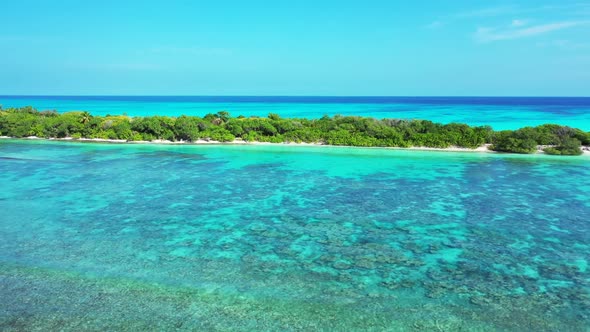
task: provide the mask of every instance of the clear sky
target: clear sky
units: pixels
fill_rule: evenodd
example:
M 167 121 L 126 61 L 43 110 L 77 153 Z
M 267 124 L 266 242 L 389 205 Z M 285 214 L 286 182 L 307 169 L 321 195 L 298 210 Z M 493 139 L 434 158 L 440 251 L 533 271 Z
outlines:
M 0 1 L 0 94 L 137 95 L 388 95 L 396 96 L 433 95 L 463 95 L 590 96 L 590 1 L 394 1 L 251 0 L 247 1 L 108 1 L 20 1 Z

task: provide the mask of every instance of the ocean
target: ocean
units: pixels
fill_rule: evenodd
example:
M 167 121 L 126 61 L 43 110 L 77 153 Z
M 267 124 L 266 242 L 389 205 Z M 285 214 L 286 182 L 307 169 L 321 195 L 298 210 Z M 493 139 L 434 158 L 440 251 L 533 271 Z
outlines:
M 590 170 L 588 157 L 439 152 L 333 147 L 212 145 L 196 146 L 85 143 L 2 139 L 0 145 L 0 329 L 6 331 L 154 330 L 166 331 L 587 331 L 590 324 Z
M 578 128 L 590 132 L 590 98 L 546 97 L 542 98 L 526 97 L 219 97 L 169 96 L 165 97 L 151 96 L 0 96 L 0 103 L 3 107 L 32 106 L 40 110 L 55 110 L 62 112 L 77 110 L 88 111 L 95 115 L 119 115 L 140 116 L 161 115 L 168 116 L 191 115 L 202 116 L 220 111 L 228 111 L 234 116 L 260 116 L 265 117 L 270 113 L 276 113 L 284 117 L 317 118 L 327 115 L 351 115 L 381 118 L 423 119 L 444 123 L 455 122 L 478 126 L 489 125 L 497 130 L 512 129 L 549 123 L 554 123 Z

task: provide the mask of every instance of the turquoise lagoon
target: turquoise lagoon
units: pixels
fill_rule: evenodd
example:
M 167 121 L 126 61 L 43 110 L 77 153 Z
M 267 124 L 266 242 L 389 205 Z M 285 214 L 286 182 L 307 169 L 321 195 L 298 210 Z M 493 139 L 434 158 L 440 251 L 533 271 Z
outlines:
M 0 329 L 4 331 L 93 330 L 386 331 L 588 331 L 590 324 L 590 158 L 485 154 L 326 147 L 217 145 L 211 146 L 107 144 L 12 140 L 0 140 Z
M 284 117 L 318 118 L 324 115 L 363 116 L 381 118 L 424 119 L 442 123 L 458 122 L 476 126 L 489 125 L 498 130 L 513 129 L 550 123 L 572 126 L 590 132 L 590 97 L 330 97 L 214 96 L 23 96 L 0 96 L 0 106 L 9 107 L 32 106 L 40 110 L 56 110 L 62 112 L 80 110 L 88 111 L 95 115 L 111 115 L 127 114 L 131 116 L 151 116 L 155 115 L 170 116 L 189 115 L 202 116 L 224 110 L 235 116 L 241 115 L 266 117 L 270 113 L 277 113 Z

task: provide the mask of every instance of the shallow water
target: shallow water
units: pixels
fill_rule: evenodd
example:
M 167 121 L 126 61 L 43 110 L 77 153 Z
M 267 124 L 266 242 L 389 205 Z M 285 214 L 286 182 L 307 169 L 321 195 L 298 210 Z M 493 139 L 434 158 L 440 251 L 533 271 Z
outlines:
M 327 115 L 364 116 L 379 118 L 424 119 L 442 123 L 458 122 L 476 126 L 489 125 L 497 130 L 512 129 L 549 123 L 566 125 L 590 131 L 590 98 L 568 98 L 490 97 L 200 97 L 121 96 L 0 96 L 0 104 L 5 107 L 32 106 L 41 110 L 54 109 L 62 112 L 76 110 L 84 110 L 96 115 L 118 114 L 127 114 L 131 116 L 149 116 L 154 115 L 177 116 L 184 114 L 202 116 L 224 110 L 235 116 L 241 115 L 266 117 L 270 113 L 277 113 L 284 117 L 294 117 L 317 118 Z
M 335 330 L 414 331 L 487 330 L 587 331 L 590 323 L 590 271 L 588 257 L 590 242 L 590 158 L 582 157 L 530 156 L 322 147 L 264 146 L 159 146 L 0 140 L 0 330 L 106 330 Z

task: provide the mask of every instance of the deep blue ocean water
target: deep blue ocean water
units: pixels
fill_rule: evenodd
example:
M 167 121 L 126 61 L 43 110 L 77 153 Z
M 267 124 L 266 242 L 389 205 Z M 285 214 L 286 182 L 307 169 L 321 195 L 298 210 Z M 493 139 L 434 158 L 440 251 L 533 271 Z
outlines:
M 61 112 L 76 110 L 85 110 L 97 115 L 114 115 L 127 114 L 131 116 L 161 115 L 176 116 L 184 114 L 201 116 L 224 110 L 229 112 L 234 116 L 266 116 L 270 113 L 277 113 L 284 117 L 318 118 L 324 115 L 354 115 L 381 118 L 424 119 L 443 123 L 456 122 L 474 125 L 489 125 L 498 130 L 512 129 L 549 123 L 566 125 L 590 131 L 590 98 L 547 97 L 543 98 L 521 97 L 263 97 L 238 97 L 172 96 L 163 97 L 153 96 L 0 96 L 0 103 L 4 108 L 30 105 L 42 110 L 54 109 Z
M 51 142 L 0 139 L 0 331 L 154 330 L 217 331 L 588 331 L 590 324 L 590 157 L 572 157 L 410 151 L 383 149 L 285 146 L 172 146 Z

